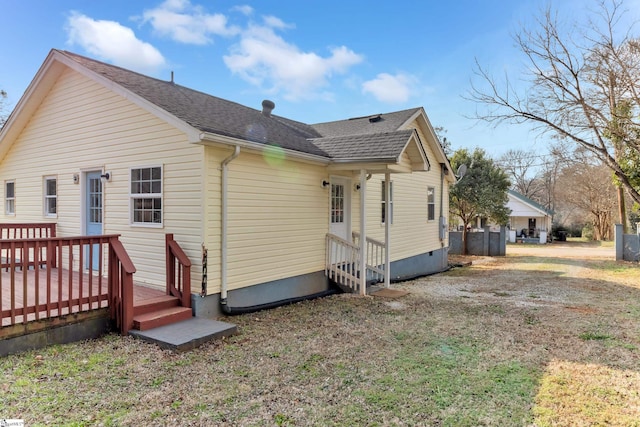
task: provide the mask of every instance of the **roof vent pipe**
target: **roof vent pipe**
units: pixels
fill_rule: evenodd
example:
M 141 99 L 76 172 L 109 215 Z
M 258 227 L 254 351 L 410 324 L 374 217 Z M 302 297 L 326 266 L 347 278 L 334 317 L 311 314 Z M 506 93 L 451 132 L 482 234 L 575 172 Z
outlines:
M 273 101 L 269 100 L 263 100 L 262 103 L 262 114 L 266 117 L 270 117 L 272 111 L 275 107 L 275 103 Z

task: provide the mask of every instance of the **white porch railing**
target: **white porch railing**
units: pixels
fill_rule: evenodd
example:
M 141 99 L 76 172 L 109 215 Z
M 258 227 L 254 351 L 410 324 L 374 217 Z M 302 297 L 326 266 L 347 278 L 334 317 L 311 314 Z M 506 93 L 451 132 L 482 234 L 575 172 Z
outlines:
M 360 292 L 360 282 L 359 278 L 360 262 L 360 248 L 352 243 L 335 235 L 326 234 L 326 252 L 325 273 L 328 278 L 332 280 L 355 293 Z
M 325 273 L 329 279 L 334 281 L 343 287 L 348 289 L 355 293 L 361 293 L 360 274 L 360 248 L 359 244 L 360 234 L 355 232 L 353 234 L 353 243 L 334 235 L 330 234 L 326 234 L 326 252 Z M 384 282 L 385 248 L 384 243 L 367 237 L 366 254 L 365 258 L 366 266 L 366 283 L 375 283 Z
M 365 259 L 367 270 L 367 282 L 370 283 L 372 282 L 377 283 L 384 282 L 385 274 L 384 268 L 385 264 L 385 243 L 369 237 L 366 237 L 366 252 Z M 354 245 L 360 247 L 360 233 L 354 231 L 352 234 Z

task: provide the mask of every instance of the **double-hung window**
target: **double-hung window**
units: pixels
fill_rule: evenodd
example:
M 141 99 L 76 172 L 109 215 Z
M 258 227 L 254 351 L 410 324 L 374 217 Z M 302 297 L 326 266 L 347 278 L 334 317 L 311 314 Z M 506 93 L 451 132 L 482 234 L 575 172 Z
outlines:
M 144 225 L 162 225 L 163 218 L 162 201 L 162 179 L 163 171 L 161 166 L 148 167 L 132 168 L 130 172 L 131 224 Z
M 386 182 L 383 180 L 381 183 L 381 222 L 384 224 L 386 221 L 386 207 L 387 201 L 389 204 L 389 210 L 390 214 L 389 223 L 393 225 L 393 183 L 391 180 L 389 183 L 389 196 L 387 199 L 386 188 Z
M 15 215 L 15 181 L 11 180 L 12 181 L 5 181 L 5 213 L 8 215 Z
M 435 220 L 435 187 L 428 187 L 427 190 L 427 221 L 431 221 Z
M 44 178 L 44 215 L 47 217 L 57 217 L 57 177 L 49 176 Z

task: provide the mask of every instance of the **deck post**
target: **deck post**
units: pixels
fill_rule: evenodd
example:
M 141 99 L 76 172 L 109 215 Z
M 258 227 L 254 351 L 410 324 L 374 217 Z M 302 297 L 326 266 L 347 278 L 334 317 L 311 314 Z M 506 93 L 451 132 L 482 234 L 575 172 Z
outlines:
M 175 277 L 175 261 L 171 255 L 169 244 L 173 239 L 173 234 L 167 233 L 165 236 L 165 265 L 166 291 L 166 295 L 171 295 L 171 289 L 172 283 Z
M 366 170 L 362 169 L 360 171 L 360 235 L 360 260 L 359 258 L 360 266 L 360 292 L 362 296 L 366 295 L 367 257 L 366 210 Z

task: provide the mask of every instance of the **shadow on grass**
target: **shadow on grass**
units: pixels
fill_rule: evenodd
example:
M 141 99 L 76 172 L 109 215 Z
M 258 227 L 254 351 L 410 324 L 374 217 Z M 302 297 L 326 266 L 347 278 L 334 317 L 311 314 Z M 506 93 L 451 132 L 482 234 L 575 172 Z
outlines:
M 503 263 L 484 263 L 477 268 L 464 268 L 452 275 L 474 291 L 489 294 L 488 290 L 493 290 L 494 299 L 470 305 L 466 313 L 483 323 L 480 313 L 495 319 L 504 314 L 520 326 L 515 329 L 505 322 L 495 321 L 495 331 L 490 338 L 495 343 L 501 332 L 507 331 L 513 343 L 522 347 L 522 353 L 513 352 L 510 360 L 518 363 L 537 355 L 535 381 L 529 390 L 532 422 L 537 426 L 566 425 L 601 425 L 640 426 L 640 349 L 640 272 L 635 264 L 605 260 L 532 256 L 509 256 L 506 264 L 515 264 L 511 269 Z M 518 291 L 523 291 L 530 297 L 524 301 L 516 298 L 508 299 Z M 505 276 L 512 277 L 512 284 L 500 285 Z M 521 304 L 520 315 L 515 305 L 516 301 Z M 496 281 L 486 280 L 496 274 Z M 562 295 L 561 299 L 553 299 L 555 294 Z M 496 310 L 495 306 L 503 308 L 502 313 Z

